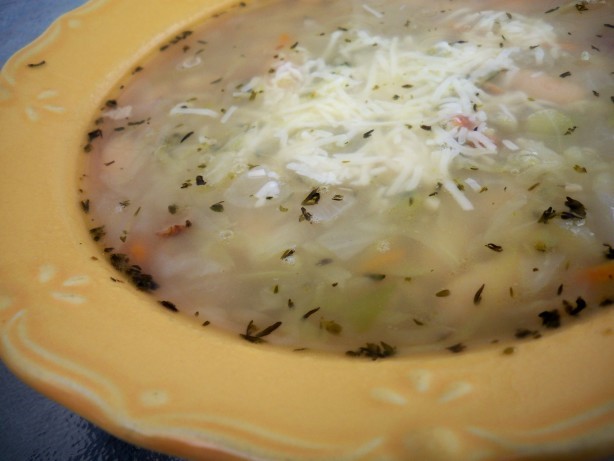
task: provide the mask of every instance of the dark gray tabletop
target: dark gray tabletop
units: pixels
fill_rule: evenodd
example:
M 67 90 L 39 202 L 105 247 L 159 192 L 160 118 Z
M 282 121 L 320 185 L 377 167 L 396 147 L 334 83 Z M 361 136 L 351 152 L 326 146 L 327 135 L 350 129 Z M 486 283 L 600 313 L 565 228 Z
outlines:
M 173 458 L 130 445 L 108 434 L 85 420 L 31 389 L 20 381 L 0 361 L 0 460 L 15 461 L 175 461 L 179 458 Z M 30 42 L 43 32 L 53 20 L 62 14 L 83 4 L 86 0 L 0 0 L 0 29 L 2 36 L 0 43 L 0 65 L 3 65 L 12 54 Z

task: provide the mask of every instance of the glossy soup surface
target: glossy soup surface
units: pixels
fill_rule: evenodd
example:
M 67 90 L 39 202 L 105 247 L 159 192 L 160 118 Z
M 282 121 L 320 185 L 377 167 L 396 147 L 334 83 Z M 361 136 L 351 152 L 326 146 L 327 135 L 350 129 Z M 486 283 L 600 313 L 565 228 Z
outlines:
M 608 308 L 614 298 L 614 159 L 612 149 L 614 121 L 614 31 L 606 19 L 614 14 L 612 2 L 416 1 L 349 1 L 289 0 L 273 2 L 245 2 L 167 40 L 105 102 L 88 138 L 81 188 L 90 231 L 117 269 L 169 309 L 183 312 L 209 328 L 223 328 L 249 340 L 377 357 L 428 350 L 461 350 L 497 341 L 532 339 Z

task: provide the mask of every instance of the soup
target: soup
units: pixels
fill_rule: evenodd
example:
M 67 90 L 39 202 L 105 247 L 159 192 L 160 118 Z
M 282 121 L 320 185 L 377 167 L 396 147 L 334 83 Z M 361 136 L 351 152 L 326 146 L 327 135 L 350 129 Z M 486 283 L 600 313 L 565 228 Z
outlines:
M 111 263 L 140 289 L 151 292 L 163 307 L 189 315 L 205 327 L 226 329 L 253 343 L 264 341 L 300 350 L 318 349 L 374 358 L 436 350 L 456 353 L 493 342 L 539 338 L 547 331 L 575 323 L 611 305 L 614 298 L 614 164 L 611 147 L 614 122 L 612 69 L 613 25 L 603 23 L 614 8 L 606 2 L 462 2 L 290 0 L 239 4 L 168 40 L 109 97 L 87 138 L 84 173 L 79 182 L 91 236 L 101 244 Z

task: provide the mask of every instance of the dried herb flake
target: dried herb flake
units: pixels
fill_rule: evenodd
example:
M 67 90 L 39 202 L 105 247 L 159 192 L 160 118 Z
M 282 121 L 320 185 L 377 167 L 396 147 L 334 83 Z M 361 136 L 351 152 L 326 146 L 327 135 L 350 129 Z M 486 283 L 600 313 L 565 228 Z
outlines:
M 503 349 L 502 354 L 505 355 L 512 355 L 515 351 L 515 347 L 511 346 L 510 346 Z
M 478 305 L 481 302 L 482 298 L 482 293 L 485 287 L 485 284 L 482 284 L 475 294 L 473 300 L 474 305 Z
M 465 345 L 461 343 L 457 343 L 457 344 L 447 347 L 446 349 L 453 353 L 459 353 L 465 350 L 466 348 L 466 346 Z
M 178 312 L 178 310 L 174 303 L 173 303 L 169 301 L 163 300 L 158 303 L 167 309 L 173 312 Z
M 499 245 L 493 243 L 489 243 L 485 245 L 488 248 L 496 252 L 501 252 L 503 251 L 503 247 Z
M 276 322 L 273 324 L 258 332 L 252 319 L 248 324 L 246 328 L 245 333 L 239 335 L 250 342 L 255 343 L 259 343 L 264 342 L 262 338 L 269 335 L 282 325 L 281 321 Z
M 105 225 L 93 228 L 92 227 L 89 231 L 89 232 L 91 236 L 94 241 L 99 241 L 106 235 L 105 226 L 103 226 Z
M 571 135 L 577 128 L 577 126 L 572 126 L 567 129 L 563 135 Z
M 375 360 L 392 356 L 396 354 L 396 347 L 390 345 L 381 340 L 379 344 L 373 343 L 366 343 L 366 345 L 361 347 L 356 350 L 351 350 L 346 352 L 346 355 L 353 357 L 366 357 Z
M 537 339 L 541 337 L 541 333 L 537 330 L 531 330 L 524 328 L 518 328 L 515 333 L 515 337 L 519 339 L 522 339 L 530 337 Z
M 587 303 L 582 297 L 578 297 L 575 302 L 575 306 L 570 303 L 569 301 L 563 300 L 563 305 L 567 314 L 572 316 L 576 316 L 583 310 L 587 307 Z
M 194 131 L 190 131 L 181 138 L 180 143 L 182 143 L 191 137 L 194 133 Z
M 319 193 L 319 188 L 316 188 L 312 190 L 302 202 L 302 205 L 307 206 L 312 206 L 318 204 L 320 200 L 321 196 L 320 191 Z
M 582 1 L 582 2 L 576 3 L 575 6 L 576 10 L 580 12 L 588 11 L 587 1 Z
M 114 268 L 128 276 L 137 289 L 147 292 L 153 291 L 159 287 L 151 275 L 143 272 L 140 266 L 131 264 L 128 255 L 121 253 L 110 253 L 110 263 Z
M 599 303 L 599 307 L 603 307 L 601 308 L 608 307 L 614 305 L 614 299 L 609 298 L 605 298 Z
M 549 220 L 555 217 L 557 213 L 552 207 L 550 207 L 544 211 L 538 221 L 540 223 L 547 224 Z
M 214 204 L 209 207 L 212 211 L 219 213 L 223 212 L 224 210 L 223 200 Z
M 569 208 L 570 212 L 565 212 L 561 213 L 561 219 L 582 219 L 586 217 L 586 210 L 583 204 L 577 200 L 570 197 L 566 197 L 565 205 Z
M 321 309 L 320 307 L 316 307 L 316 308 L 310 310 L 302 316 L 303 319 L 307 319 L 311 316 L 317 312 Z
M 329 333 L 334 335 L 338 335 L 342 332 L 342 328 L 340 324 L 339 324 L 333 320 L 329 320 L 321 319 L 320 322 L 320 329 L 323 329 Z
M 88 138 L 88 142 L 90 143 L 94 140 L 98 138 L 103 136 L 103 133 L 101 129 L 97 129 L 87 133 Z
M 312 214 L 307 211 L 305 207 L 301 207 L 301 215 L 299 218 L 299 222 L 304 221 L 311 222 L 312 218 Z
M 560 315 L 558 309 L 547 311 L 543 311 L 537 315 L 542 319 L 542 325 L 547 328 L 551 329 L 555 329 L 560 327 Z
M 177 35 L 172 39 L 165 44 L 161 46 L 160 46 L 159 50 L 161 51 L 165 51 L 167 49 L 171 46 L 176 44 L 186 39 L 190 36 L 192 35 L 192 31 L 186 30 Z

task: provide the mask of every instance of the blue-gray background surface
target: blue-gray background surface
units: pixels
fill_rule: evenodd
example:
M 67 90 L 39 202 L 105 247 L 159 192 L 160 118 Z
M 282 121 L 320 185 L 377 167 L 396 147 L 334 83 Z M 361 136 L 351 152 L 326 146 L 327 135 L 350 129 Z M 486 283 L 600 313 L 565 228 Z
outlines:
M 14 377 L 0 361 L 0 461 L 174 461 L 178 459 L 145 450 L 126 443 L 108 434 L 76 415 L 53 402 L 31 389 Z M 0 67 L 15 52 L 37 37 L 60 15 L 83 4 L 85 0 L 0 0 Z

